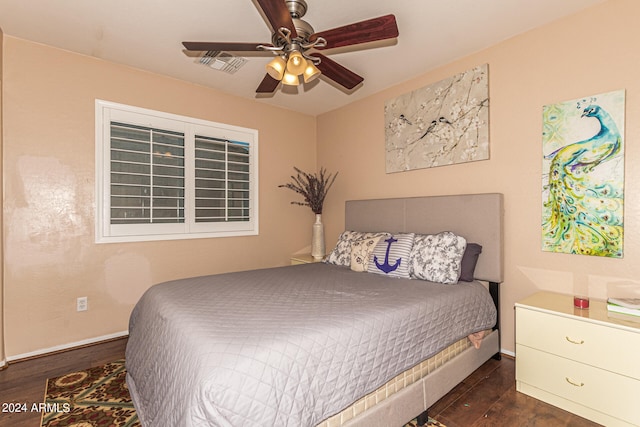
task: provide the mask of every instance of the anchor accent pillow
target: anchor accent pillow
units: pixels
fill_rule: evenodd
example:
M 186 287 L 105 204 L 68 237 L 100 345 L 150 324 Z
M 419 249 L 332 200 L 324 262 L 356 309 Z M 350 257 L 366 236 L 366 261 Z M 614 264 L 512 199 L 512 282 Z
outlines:
M 394 277 L 403 278 L 409 278 L 409 259 L 414 239 L 414 233 L 399 234 L 382 237 L 371 254 L 368 265 L 368 272 Z
M 414 241 L 414 245 L 411 252 L 410 271 L 411 278 L 419 279 L 444 284 L 454 284 L 458 282 L 461 274 L 461 263 L 466 247 L 466 239 L 451 232 L 447 231 L 434 235 L 416 235 Z

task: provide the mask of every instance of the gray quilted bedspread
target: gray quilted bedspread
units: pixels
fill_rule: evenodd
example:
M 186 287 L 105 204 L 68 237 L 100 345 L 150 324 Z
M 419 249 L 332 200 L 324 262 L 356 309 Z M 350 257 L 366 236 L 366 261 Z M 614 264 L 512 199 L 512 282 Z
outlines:
M 184 279 L 155 285 L 146 292 L 134 309 L 130 319 L 129 338 L 126 353 L 127 380 L 135 406 L 143 425 L 156 427 L 203 426 L 314 426 L 400 373 L 441 350 L 451 343 L 470 334 L 494 326 L 496 311 L 488 292 L 481 284 L 473 282 L 454 285 L 442 285 L 418 280 L 396 279 L 369 273 L 356 273 L 345 267 L 317 263 Z

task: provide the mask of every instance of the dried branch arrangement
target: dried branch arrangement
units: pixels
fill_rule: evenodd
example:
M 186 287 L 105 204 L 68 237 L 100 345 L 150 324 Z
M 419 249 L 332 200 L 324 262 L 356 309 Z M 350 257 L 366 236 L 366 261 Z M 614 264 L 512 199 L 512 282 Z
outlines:
M 322 214 L 324 201 L 327 194 L 338 174 L 337 172 L 333 175 L 327 174 L 326 169 L 321 168 L 318 174 L 310 174 L 293 167 L 297 174 L 291 177 L 292 181 L 288 183 L 278 186 L 290 189 L 303 196 L 305 202 L 292 201 L 291 204 L 305 206 L 309 206 L 315 214 Z

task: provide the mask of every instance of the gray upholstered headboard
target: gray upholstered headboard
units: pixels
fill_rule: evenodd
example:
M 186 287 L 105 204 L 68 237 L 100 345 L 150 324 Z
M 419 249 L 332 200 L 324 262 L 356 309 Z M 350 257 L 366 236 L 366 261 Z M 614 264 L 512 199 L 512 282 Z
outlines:
M 345 230 L 365 231 L 414 232 L 424 234 L 435 234 L 442 231 L 451 231 L 466 238 L 468 243 L 479 243 L 483 248 L 475 272 L 476 279 L 499 283 L 503 282 L 503 195 L 498 193 L 483 194 L 435 196 L 388 199 L 356 200 L 346 202 L 345 211 Z

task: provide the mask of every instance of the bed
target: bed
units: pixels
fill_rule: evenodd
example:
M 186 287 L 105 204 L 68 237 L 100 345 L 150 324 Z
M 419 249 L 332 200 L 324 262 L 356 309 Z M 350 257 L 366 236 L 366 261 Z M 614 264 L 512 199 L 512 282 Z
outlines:
M 502 194 L 478 194 L 466 195 L 347 201 L 345 208 L 345 230 L 363 233 L 387 232 L 378 241 L 389 241 L 411 233 L 432 236 L 447 231 L 483 247 L 471 280 L 448 285 L 424 280 L 394 278 L 324 262 L 183 279 L 155 285 L 146 292 L 132 312 L 126 354 L 128 387 L 143 426 L 383 426 L 401 425 L 420 414 L 420 421 L 425 420 L 426 409 L 491 357 L 499 355 L 498 283 L 502 282 Z M 394 259 L 387 250 L 375 263 L 391 270 Z M 467 336 L 489 330 L 477 349 Z

